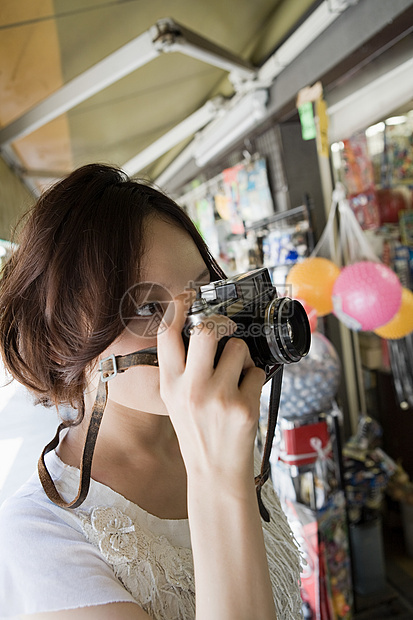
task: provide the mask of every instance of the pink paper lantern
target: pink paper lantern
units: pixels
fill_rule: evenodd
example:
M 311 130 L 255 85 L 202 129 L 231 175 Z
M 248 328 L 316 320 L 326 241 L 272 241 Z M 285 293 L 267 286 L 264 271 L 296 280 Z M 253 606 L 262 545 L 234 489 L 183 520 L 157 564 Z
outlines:
M 398 311 L 401 304 L 402 287 L 398 278 L 392 270 L 384 265 L 368 261 L 362 261 L 344 267 L 334 284 L 332 297 L 333 301 L 334 314 L 351 329 L 366 331 L 374 330 L 390 321 Z

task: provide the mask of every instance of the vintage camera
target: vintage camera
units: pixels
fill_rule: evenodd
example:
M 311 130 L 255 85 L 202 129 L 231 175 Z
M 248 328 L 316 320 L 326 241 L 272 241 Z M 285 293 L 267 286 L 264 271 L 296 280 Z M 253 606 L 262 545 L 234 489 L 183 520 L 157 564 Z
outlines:
M 269 272 L 265 267 L 245 273 L 226 280 L 215 281 L 200 287 L 199 297 L 193 304 L 189 312 L 183 333 L 184 341 L 188 338 L 192 330 L 199 324 L 207 324 L 207 318 L 215 313 L 227 316 L 238 325 L 234 337 L 242 338 L 247 344 L 252 358 L 256 365 L 265 370 L 268 381 L 282 364 L 287 364 L 298 361 L 309 352 L 311 340 L 311 332 L 306 312 L 300 303 L 287 297 L 278 297 L 276 288 L 272 284 Z M 223 337 L 218 346 L 217 360 L 227 339 Z

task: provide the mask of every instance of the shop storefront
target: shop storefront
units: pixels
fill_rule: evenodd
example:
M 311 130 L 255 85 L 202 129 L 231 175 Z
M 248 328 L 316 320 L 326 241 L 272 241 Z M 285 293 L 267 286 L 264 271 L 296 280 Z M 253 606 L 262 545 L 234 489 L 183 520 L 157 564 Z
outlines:
M 282 108 L 256 132 L 248 134 L 235 146 L 173 191 L 197 224 L 228 276 L 265 266 L 279 292 L 300 299 L 307 310 L 313 334 L 310 354 L 298 363 L 285 366 L 278 425 L 272 456 L 273 479 L 308 556 L 311 569 L 303 578 L 303 601 L 308 618 L 348 618 L 374 605 L 397 605 L 397 595 L 405 598 L 412 575 L 411 521 L 413 465 L 409 440 L 413 429 L 413 244 L 412 240 L 413 186 L 413 122 L 411 33 L 393 23 L 382 28 L 380 46 L 378 33 L 363 45 L 372 49 L 356 70 L 345 55 L 314 88 L 295 92 L 294 109 Z M 263 434 L 267 423 L 268 396 L 264 389 L 262 408 Z M 320 48 L 313 50 L 313 61 L 321 53 Z M 362 53 L 359 48 L 353 52 L 353 59 Z

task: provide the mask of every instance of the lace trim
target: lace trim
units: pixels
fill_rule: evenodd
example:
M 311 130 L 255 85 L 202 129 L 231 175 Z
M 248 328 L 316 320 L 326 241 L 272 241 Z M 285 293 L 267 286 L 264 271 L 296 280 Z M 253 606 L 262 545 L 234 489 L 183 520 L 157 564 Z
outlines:
M 270 481 L 263 485 L 262 494 L 262 499 L 271 516 L 270 523 L 263 522 L 263 530 L 271 581 L 277 616 L 277 620 L 298 620 L 302 618 L 302 601 L 300 593 L 301 577 L 300 579 L 301 566 L 307 564 L 299 548 L 299 545 L 292 532 L 286 516 L 281 506 L 280 501 Z
M 147 613 L 156 620 L 168 620 L 172 618 L 179 620 L 186 620 L 191 617 L 195 617 L 195 599 L 192 554 L 190 549 L 173 546 L 165 536 L 156 536 L 139 526 L 135 526 L 130 517 L 117 508 L 111 507 L 96 507 L 88 514 L 79 514 L 84 531 L 89 541 L 98 546 L 104 558 L 113 568 L 116 575 L 127 589 Z
M 172 545 L 166 536 L 156 536 L 142 526 L 135 524 L 129 516 L 116 507 L 96 507 L 89 513 L 78 512 L 87 539 L 98 547 L 106 561 L 112 566 L 115 573 L 125 587 L 149 615 L 156 620 L 188 620 L 195 617 L 195 593 L 192 554 L 190 549 Z M 263 498 L 271 516 L 271 522 L 263 524 L 264 536 L 278 620 L 296 620 L 301 617 L 301 607 L 302 603 L 299 590 L 300 576 L 300 555 L 298 547 L 277 496 L 269 482 L 263 486 Z

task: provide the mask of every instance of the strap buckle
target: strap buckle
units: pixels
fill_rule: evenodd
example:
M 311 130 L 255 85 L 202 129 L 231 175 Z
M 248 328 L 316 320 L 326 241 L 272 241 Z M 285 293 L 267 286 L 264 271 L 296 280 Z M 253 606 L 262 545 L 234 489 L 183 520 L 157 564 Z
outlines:
M 118 374 L 117 362 L 114 354 L 113 354 L 99 361 L 99 366 L 100 378 L 103 383 L 107 382 Z M 110 361 L 112 364 L 112 368 L 104 368 L 105 363 Z M 107 376 L 104 375 L 107 373 Z

